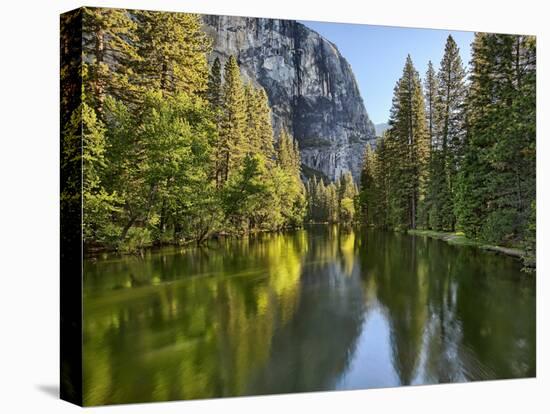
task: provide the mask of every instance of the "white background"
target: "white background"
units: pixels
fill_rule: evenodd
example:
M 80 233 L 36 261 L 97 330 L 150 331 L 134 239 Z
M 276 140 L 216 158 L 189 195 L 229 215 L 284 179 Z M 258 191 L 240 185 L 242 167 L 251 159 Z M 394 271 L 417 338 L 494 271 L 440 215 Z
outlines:
M 58 197 L 59 128 L 58 123 L 58 13 L 83 5 L 109 6 L 315 20 L 534 34 L 538 35 L 538 203 L 538 234 L 537 379 L 489 382 L 472 384 L 410 387 L 379 390 L 337 392 L 134 405 L 86 409 L 90 413 L 173 413 L 178 412 L 269 413 L 313 411 L 383 412 L 423 411 L 427 413 L 487 413 L 550 412 L 550 392 L 548 346 L 548 264 L 548 193 L 543 190 L 548 183 L 548 141 L 549 123 L 541 114 L 550 115 L 548 98 L 549 52 L 548 12 L 544 8 L 545 0 L 486 1 L 478 0 L 431 1 L 427 0 L 377 0 L 269 0 L 162 0 L 106 1 L 92 0 L 84 3 L 69 0 L 43 1 L 3 1 L 0 17 L 0 299 L 0 413 L 72 413 L 80 409 L 54 397 L 58 391 L 59 234 Z

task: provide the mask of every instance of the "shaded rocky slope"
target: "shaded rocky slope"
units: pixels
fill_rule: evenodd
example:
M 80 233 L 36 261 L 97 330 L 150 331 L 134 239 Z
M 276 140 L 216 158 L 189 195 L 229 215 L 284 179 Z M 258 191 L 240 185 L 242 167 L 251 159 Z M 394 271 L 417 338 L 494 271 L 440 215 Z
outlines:
M 276 132 L 284 127 L 299 141 L 303 161 L 310 173 L 318 171 L 330 179 L 338 178 L 344 171 L 350 171 L 358 180 L 365 144 L 376 137 L 374 127 L 367 114 L 351 67 L 339 52 L 336 46 L 299 22 L 288 20 L 222 16 L 204 16 L 205 30 L 213 37 L 213 51 L 211 58 L 219 57 L 223 63 L 231 54 L 237 57 L 243 76 L 266 89 L 273 112 L 273 121 Z

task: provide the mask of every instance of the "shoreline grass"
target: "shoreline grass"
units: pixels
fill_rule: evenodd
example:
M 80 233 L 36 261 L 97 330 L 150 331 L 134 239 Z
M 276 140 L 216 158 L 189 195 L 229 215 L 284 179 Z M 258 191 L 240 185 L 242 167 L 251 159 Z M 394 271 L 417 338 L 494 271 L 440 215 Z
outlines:
M 440 232 L 431 230 L 411 229 L 407 233 L 411 235 L 431 237 L 432 238 L 442 240 L 452 245 L 465 246 L 470 246 L 507 255 L 514 257 L 521 258 L 525 257 L 525 252 L 523 250 L 515 248 L 492 245 L 469 239 L 461 232 Z

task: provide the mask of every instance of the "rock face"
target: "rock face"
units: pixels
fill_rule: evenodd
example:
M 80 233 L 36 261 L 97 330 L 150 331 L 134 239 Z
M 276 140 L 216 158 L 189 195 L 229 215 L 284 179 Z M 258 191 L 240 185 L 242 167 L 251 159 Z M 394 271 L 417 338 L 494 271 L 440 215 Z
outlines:
M 230 55 L 235 55 L 240 65 L 243 77 L 266 88 L 273 114 L 273 123 L 276 134 L 284 127 L 298 140 L 304 165 L 333 180 L 340 177 L 343 172 L 351 171 L 355 179 L 359 178 L 364 149 L 367 143 L 375 139 L 374 127 L 367 114 L 351 67 L 338 51 L 337 47 L 317 33 L 302 24 L 292 20 L 220 16 L 206 15 L 204 19 L 204 29 L 213 38 L 213 52 L 210 59 L 219 58 L 223 64 Z

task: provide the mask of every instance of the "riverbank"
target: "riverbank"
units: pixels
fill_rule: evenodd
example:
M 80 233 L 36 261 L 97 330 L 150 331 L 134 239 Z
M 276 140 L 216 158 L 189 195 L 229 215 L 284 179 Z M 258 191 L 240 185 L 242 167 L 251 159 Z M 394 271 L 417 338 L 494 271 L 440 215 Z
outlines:
M 126 255 L 142 255 L 144 252 L 157 250 L 168 247 L 193 248 L 207 246 L 209 242 L 233 238 L 238 239 L 257 236 L 263 234 L 273 234 L 293 230 L 298 230 L 303 228 L 303 226 L 288 226 L 275 229 L 254 229 L 241 232 L 229 232 L 224 230 L 212 233 L 200 240 L 193 238 L 167 241 L 167 240 L 154 242 L 150 241 L 140 241 L 136 243 L 116 245 L 84 244 L 83 253 L 84 251 L 84 259 L 96 258 L 103 254 L 111 254 L 123 256 Z
M 459 232 L 454 233 L 450 232 L 440 232 L 429 230 L 417 230 L 408 230 L 408 234 L 412 235 L 425 236 L 445 241 L 450 244 L 464 246 L 473 246 L 485 250 L 492 251 L 514 257 L 523 258 L 526 254 L 524 250 L 513 248 L 485 244 L 465 237 L 463 233 Z

